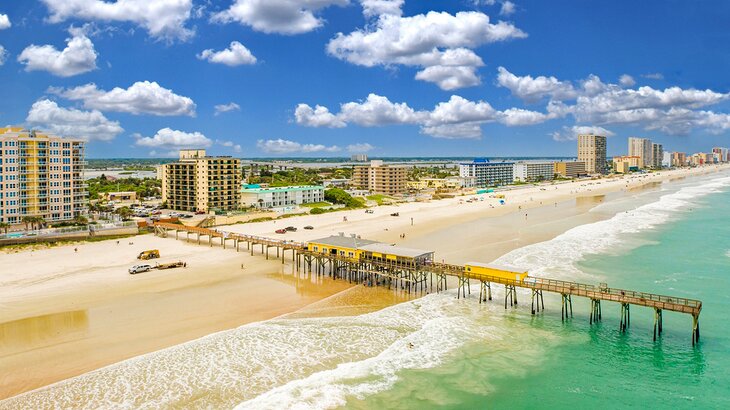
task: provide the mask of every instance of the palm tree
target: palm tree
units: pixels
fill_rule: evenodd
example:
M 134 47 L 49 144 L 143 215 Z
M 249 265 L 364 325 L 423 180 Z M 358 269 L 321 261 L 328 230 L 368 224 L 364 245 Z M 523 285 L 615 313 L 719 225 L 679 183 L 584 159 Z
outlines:
M 7 234 L 8 230 L 9 229 L 11 225 L 8 223 L 4 222 L 0 222 L 0 229 L 2 229 L 4 230 L 4 234 Z
M 116 212 L 122 219 L 122 220 L 126 220 L 127 219 L 131 216 L 133 212 L 127 207 L 126 206 L 117 209 Z
M 34 222 L 34 218 L 36 217 L 30 216 L 23 216 L 21 220 L 22 223 L 25 224 L 25 229 L 26 231 L 29 230 L 29 226 L 31 226 Z

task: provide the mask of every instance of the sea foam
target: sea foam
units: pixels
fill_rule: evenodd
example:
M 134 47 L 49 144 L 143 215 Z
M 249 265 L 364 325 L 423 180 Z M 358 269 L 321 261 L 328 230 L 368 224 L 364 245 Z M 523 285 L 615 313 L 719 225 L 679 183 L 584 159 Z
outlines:
M 685 187 L 673 193 L 661 196 L 658 200 L 628 211 L 619 213 L 606 220 L 578 226 L 567 231 L 551 240 L 526 246 L 510 252 L 497 259 L 495 263 L 512 265 L 528 269 L 531 275 L 568 280 L 595 280 L 575 265 L 590 254 L 608 253 L 631 244 L 625 240 L 635 234 L 652 229 L 670 221 L 673 215 L 690 209 L 695 200 L 712 193 L 718 192 L 730 184 L 730 176 L 714 179 L 699 185 Z

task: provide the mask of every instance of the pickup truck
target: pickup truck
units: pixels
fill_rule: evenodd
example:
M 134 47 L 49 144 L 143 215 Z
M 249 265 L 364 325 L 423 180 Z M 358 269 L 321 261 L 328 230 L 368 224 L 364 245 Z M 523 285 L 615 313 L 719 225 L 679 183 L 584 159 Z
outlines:
M 139 265 L 135 265 L 130 268 L 129 269 L 129 274 L 134 274 L 151 271 L 152 267 L 150 265 L 146 264 L 143 264 Z

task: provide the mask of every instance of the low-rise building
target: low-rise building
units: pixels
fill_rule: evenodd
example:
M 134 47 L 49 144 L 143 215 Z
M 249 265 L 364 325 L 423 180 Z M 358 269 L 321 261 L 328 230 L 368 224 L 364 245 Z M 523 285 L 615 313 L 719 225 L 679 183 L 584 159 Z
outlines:
M 512 183 L 514 177 L 513 170 L 514 162 L 492 162 L 483 158 L 477 158 L 470 163 L 459 163 L 460 173 L 460 177 L 467 178 L 474 178 L 476 187 L 481 187 L 507 185 Z
M 108 201 L 137 201 L 137 193 L 134 191 L 122 191 L 120 192 L 108 192 L 102 194 L 103 198 Z
M 241 191 L 241 207 L 272 208 L 287 208 L 309 203 L 324 202 L 324 186 L 289 186 L 287 187 L 275 187 L 263 188 L 259 187 L 243 188 Z
M 384 164 L 382 160 L 373 160 L 369 165 L 355 166 L 353 170 L 353 175 L 349 185 L 355 189 L 367 190 L 373 194 L 399 195 L 407 192 L 407 167 L 403 166 L 388 165 Z
M 342 178 L 338 178 L 340 179 L 327 179 L 322 181 L 322 184 L 324 188 L 344 188 L 350 185 L 350 179 Z
M 643 161 L 642 157 L 638 156 L 619 156 L 613 158 L 613 164 L 614 172 L 623 174 L 638 171 L 642 167 Z
M 587 174 L 586 170 L 586 166 L 585 162 L 581 161 L 562 161 L 554 163 L 554 174 L 558 175 L 564 178 L 576 178 Z
M 416 181 L 408 181 L 407 184 L 410 189 L 420 190 L 425 189 L 446 189 L 453 190 L 463 188 L 469 188 L 474 186 L 474 178 L 468 178 L 464 177 L 452 176 L 453 177 L 441 178 L 422 178 Z
M 555 171 L 554 163 L 545 161 L 543 162 L 519 162 L 514 164 L 513 169 L 513 177 L 515 182 L 534 182 L 550 180 L 554 179 Z

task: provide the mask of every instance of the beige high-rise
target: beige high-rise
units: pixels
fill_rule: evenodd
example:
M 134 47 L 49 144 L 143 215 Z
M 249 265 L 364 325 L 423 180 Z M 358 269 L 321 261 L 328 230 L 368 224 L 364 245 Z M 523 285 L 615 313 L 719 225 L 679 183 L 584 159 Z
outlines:
M 355 166 L 351 182 L 351 186 L 360 189 L 364 189 L 376 194 L 395 195 L 407 192 L 407 168 L 403 166 L 384 165 L 382 161 L 377 160 L 373 160 L 369 166 Z
M 179 161 L 164 165 L 161 173 L 162 181 L 162 199 L 167 202 L 168 208 L 183 211 L 228 211 L 237 209 L 240 205 L 241 173 L 240 160 L 227 156 L 214 157 L 206 155 L 206 150 L 180 150 Z
M 577 161 L 585 163 L 586 172 L 591 173 L 605 173 L 607 169 L 607 146 L 606 137 L 592 134 L 578 135 L 578 156 Z
M 641 158 L 640 165 L 641 168 L 647 168 L 651 167 L 653 163 L 652 146 L 652 142 L 650 139 L 634 137 L 628 137 L 628 156 L 637 156 Z
M 87 214 L 88 196 L 87 186 L 84 182 L 83 175 L 86 163 L 84 159 L 85 143 L 82 139 L 65 138 L 27 130 L 18 127 L 0 128 L 0 222 L 12 224 L 21 224 L 24 217 L 30 216 L 43 218 L 47 222 L 56 222 L 70 220 L 79 215 Z

